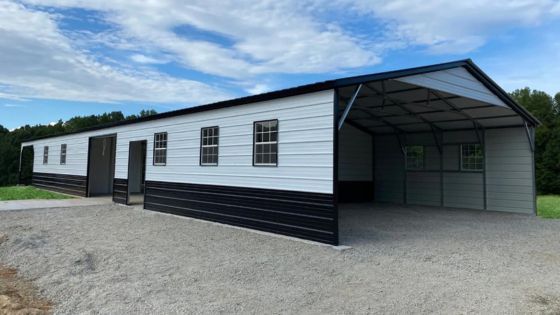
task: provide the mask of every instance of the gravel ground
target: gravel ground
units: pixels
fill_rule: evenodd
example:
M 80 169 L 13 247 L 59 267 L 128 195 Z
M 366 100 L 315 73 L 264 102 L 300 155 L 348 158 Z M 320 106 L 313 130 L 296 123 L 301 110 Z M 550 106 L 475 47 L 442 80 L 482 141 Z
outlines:
M 54 302 L 55 313 L 63 314 L 230 313 L 484 313 L 500 314 L 529 313 L 560 314 L 560 221 L 513 214 L 415 207 L 347 205 L 341 209 L 341 244 L 353 246 L 350 250 L 338 251 L 328 247 L 274 237 L 153 212 L 112 205 L 38 210 L 0 212 L 0 232 L 9 236 L 0 246 L 0 262 L 18 268 L 22 275 L 33 280 L 45 297 Z

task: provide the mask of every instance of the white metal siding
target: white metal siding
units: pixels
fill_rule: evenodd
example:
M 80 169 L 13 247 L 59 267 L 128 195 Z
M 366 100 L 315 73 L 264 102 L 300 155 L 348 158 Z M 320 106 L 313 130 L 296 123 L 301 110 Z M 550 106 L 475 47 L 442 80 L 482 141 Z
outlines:
M 372 137 L 368 134 L 355 128 L 349 124 L 345 124 L 339 133 L 339 144 L 338 171 L 339 181 L 372 181 L 372 176 L 373 157 L 372 154 Z
M 65 136 L 33 141 L 35 152 L 34 172 L 86 175 L 88 138 L 92 136 L 117 133 L 117 146 L 115 178 L 127 178 L 129 141 L 148 140 L 146 179 L 148 180 L 290 190 L 326 193 L 332 193 L 333 153 L 333 91 L 331 90 L 202 112 Z M 279 119 L 279 144 L 278 167 L 252 167 L 253 139 L 253 121 Z M 219 153 L 219 167 L 199 166 L 200 127 L 220 126 Z M 167 166 L 152 166 L 153 134 L 157 132 L 168 132 Z M 67 143 L 67 165 L 59 165 L 60 143 Z M 42 165 L 42 145 L 50 145 L 49 165 Z
M 395 80 L 445 92 L 496 105 L 507 107 L 507 105 L 475 78 L 463 67 L 457 67 L 457 68 L 403 77 Z
M 509 128 L 507 129 L 495 129 L 486 131 L 486 155 L 487 159 L 486 163 L 487 169 L 486 173 L 487 181 L 487 206 L 489 210 L 529 213 L 533 213 L 534 209 L 533 189 L 534 181 L 532 154 L 526 132 L 523 128 Z
M 23 145 L 33 144 L 34 150 L 34 159 L 33 172 L 46 173 L 53 173 L 71 175 L 76 175 L 87 176 L 87 163 L 88 137 L 84 134 L 79 135 L 71 135 L 47 139 L 35 141 L 28 143 L 24 143 Z M 61 144 L 67 144 L 66 153 L 67 151 L 66 164 L 62 165 L 60 163 L 60 150 Z M 44 146 L 49 146 L 49 151 L 48 164 L 43 164 L 43 150 Z

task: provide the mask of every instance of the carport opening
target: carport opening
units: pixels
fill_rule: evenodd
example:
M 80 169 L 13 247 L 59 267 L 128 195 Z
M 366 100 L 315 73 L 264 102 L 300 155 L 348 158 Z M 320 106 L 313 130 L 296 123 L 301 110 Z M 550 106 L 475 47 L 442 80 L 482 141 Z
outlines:
M 490 129 L 513 128 L 525 129 L 530 143 L 534 134 L 517 108 L 507 104 L 478 79 L 463 67 L 366 82 L 337 89 L 338 115 L 338 184 L 339 219 L 343 221 L 345 213 L 349 208 L 346 203 L 386 203 L 456 208 L 487 209 L 485 133 Z
M 116 135 L 108 135 L 110 136 L 91 137 L 89 140 L 88 167 L 88 196 L 98 196 L 111 195 L 113 191 L 113 184 L 115 169 L 116 139 Z

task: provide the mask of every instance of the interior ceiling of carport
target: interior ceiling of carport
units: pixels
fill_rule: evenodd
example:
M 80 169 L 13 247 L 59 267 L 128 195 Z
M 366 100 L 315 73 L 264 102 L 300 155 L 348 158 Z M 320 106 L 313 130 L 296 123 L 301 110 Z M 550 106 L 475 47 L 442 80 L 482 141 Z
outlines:
M 365 128 L 375 133 L 407 133 L 440 130 L 469 129 L 474 128 L 487 128 L 505 126 L 522 126 L 524 122 L 523 118 L 510 108 L 473 76 L 463 66 L 450 69 L 380 81 L 369 82 L 363 84 L 344 122 L 358 127 Z M 351 86 L 340 89 L 340 111 L 342 114 L 359 86 Z

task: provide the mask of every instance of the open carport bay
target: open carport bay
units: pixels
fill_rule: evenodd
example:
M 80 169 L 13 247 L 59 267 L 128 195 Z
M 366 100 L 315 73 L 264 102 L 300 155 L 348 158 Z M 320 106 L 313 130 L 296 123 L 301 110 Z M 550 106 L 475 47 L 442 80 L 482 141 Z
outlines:
M 560 221 L 544 220 L 533 216 L 496 212 L 393 205 L 370 204 L 341 204 L 340 209 L 341 244 L 353 246 L 350 250 L 338 251 L 328 247 L 265 235 L 175 216 L 120 206 L 100 206 L 0 212 L 0 230 L 9 237 L 0 246 L 0 262 L 17 267 L 24 276 L 35 281 L 43 294 L 54 302 L 56 314 L 73 314 L 85 312 L 114 313 L 360 313 L 539 313 L 558 313 L 560 309 Z

